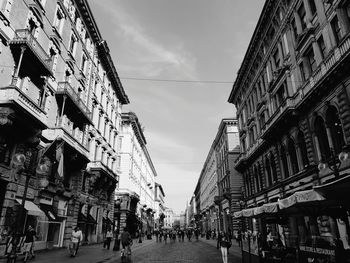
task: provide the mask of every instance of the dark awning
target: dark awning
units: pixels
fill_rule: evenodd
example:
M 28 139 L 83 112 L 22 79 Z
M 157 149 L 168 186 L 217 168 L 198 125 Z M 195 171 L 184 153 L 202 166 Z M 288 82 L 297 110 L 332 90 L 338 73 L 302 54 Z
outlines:
M 314 189 L 316 191 L 324 196 L 328 199 L 338 200 L 343 201 L 350 201 L 349 188 L 350 190 L 350 175 L 347 175 L 342 178 L 333 181 L 319 186 L 315 186 Z
M 57 215 L 57 214 L 54 210 L 52 206 L 44 204 L 41 204 L 40 207 L 41 210 L 45 213 L 49 220 L 49 221 L 60 222 L 64 220 L 64 218 Z

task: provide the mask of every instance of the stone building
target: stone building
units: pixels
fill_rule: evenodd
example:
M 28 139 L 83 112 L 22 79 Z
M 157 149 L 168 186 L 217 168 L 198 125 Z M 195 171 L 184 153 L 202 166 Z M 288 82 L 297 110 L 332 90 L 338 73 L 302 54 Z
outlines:
M 119 189 L 117 189 L 116 194 L 117 198 L 120 198 L 131 204 L 126 206 L 126 213 L 121 213 L 120 225 L 121 229 L 126 226 L 133 235 L 138 230 L 148 233 L 154 229 L 155 197 L 155 178 L 157 174 L 146 146 L 147 143 L 140 122 L 134 112 L 122 113 L 122 131 L 120 135 L 118 144 L 120 148 L 120 158 L 119 165 L 121 172 Z M 130 205 L 132 208 L 130 211 Z
M 350 106 L 349 102 L 350 80 L 349 68 L 350 32 L 350 21 L 349 17 L 350 1 L 337 0 L 329 1 L 305 0 L 267 0 L 265 4 L 229 97 L 229 102 L 236 105 L 241 146 L 241 153 L 236 163 L 236 167 L 243 175 L 245 188 L 244 197 L 240 202 L 242 210 L 234 215 L 242 221 L 244 259 L 250 262 L 258 262 L 261 250 L 269 250 L 265 255 L 272 257 L 281 256 L 274 244 L 282 244 L 290 262 L 306 262 L 314 261 L 342 262 L 339 255 L 349 258 L 349 200 L 347 192 L 350 186 L 348 153 L 350 138 Z M 270 246 L 266 249 L 266 237 L 269 232 Z M 340 252 L 341 246 L 346 250 Z
M 214 202 L 217 206 L 217 215 L 219 222 L 219 230 L 227 233 L 230 231 L 238 231 L 238 224 L 237 220 L 232 220 L 232 214 L 240 209 L 237 203 L 241 198 L 242 193 L 241 189 L 243 183 L 241 174 L 234 169 L 234 161 L 238 156 L 240 151 L 239 146 L 239 140 L 237 124 L 237 119 L 227 119 L 222 120 L 219 126 L 217 134 L 212 146 L 215 152 L 216 166 L 217 190 L 217 194 L 214 198 Z
M 85 243 L 97 242 L 103 239 L 103 230 L 113 222 L 114 190 L 118 183 L 118 172 L 116 167 L 117 153 L 115 145 L 121 122 L 121 106 L 130 102 L 120 82 L 109 52 L 107 44 L 102 37 L 86 0 L 76 1 L 65 0 L 53 1 L 21 1 L 5 0 L 0 2 L 0 114 L 0 245 L 4 243 L 10 231 L 20 231 L 29 224 L 36 229 L 38 236 L 35 249 L 39 249 L 64 246 L 70 239 L 72 228 L 78 224 L 82 227 Z
M 155 185 L 155 213 L 154 215 L 155 225 L 154 227 L 158 229 L 162 227 L 164 223 L 164 219 L 165 213 L 164 215 L 165 209 L 165 194 L 162 185 L 156 182 Z

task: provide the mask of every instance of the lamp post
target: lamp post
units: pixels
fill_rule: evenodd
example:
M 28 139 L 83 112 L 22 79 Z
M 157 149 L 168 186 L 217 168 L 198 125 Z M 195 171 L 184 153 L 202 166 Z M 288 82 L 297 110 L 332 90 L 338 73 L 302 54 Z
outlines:
M 115 205 L 116 212 L 117 216 L 117 224 L 116 235 L 114 244 L 113 249 L 113 251 L 119 251 L 120 249 L 120 241 L 119 237 L 120 229 L 120 211 L 121 203 L 120 199 L 117 199 Z
M 330 156 L 326 160 L 322 159 L 318 166 L 318 169 L 321 171 L 325 170 L 327 167 L 332 171 L 334 172 L 334 175 L 336 179 L 339 177 L 339 169 L 341 165 L 341 163 L 347 160 L 349 156 L 347 152 L 343 151 L 337 155 L 336 154 L 333 148 L 331 148 L 330 151 Z

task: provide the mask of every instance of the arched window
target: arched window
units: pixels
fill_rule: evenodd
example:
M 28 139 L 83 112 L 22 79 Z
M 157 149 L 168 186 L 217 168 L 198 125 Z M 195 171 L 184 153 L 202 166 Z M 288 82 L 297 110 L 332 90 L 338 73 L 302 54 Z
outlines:
M 259 192 L 261 189 L 260 180 L 257 166 L 254 166 L 254 172 L 255 182 L 256 188 L 256 192 Z
M 260 186 L 260 190 L 263 190 L 264 186 L 263 185 L 263 177 L 262 177 L 260 164 L 258 161 L 257 166 L 257 172 Z
M 334 148 L 335 153 L 337 154 L 341 152 L 344 145 L 345 144 L 341 121 L 340 121 L 337 109 L 333 106 L 330 106 L 327 110 L 326 116 L 326 120 L 329 128 L 331 132 L 331 136 Z
M 289 173 L 287 158 L 285 150 L 285 147 L 282 143 L 281 148 L 281 158 L 283 169 L 284 174 L 284 178 L 288 178 L 290 174 Z
M 274 154 L 271 151 L 270 155 L 271 171 L 272 175 L 273 183 L 277 182 L 277 170 L 275 160 Z
M 269 186 L 271 186 L 273 181 L 272 178 L 271 173 L 271 169 L 270 160 L 267 158 L 266 157 L 265 164 L 265 170 L 268 183 Z
M 317 116 L 315 122 L 315 132 L 316 136 L 317 136 L 321 154 L 321 158 L 324 160 L 329 158 L 330 154 L 330 148 L 329 144 L 326 130 L 325 126 L 324 121 L 321 116 Z
M 288 144 L 288 150 L 290 158 L 291 165 L 293 174 L 295 174 L 299 172 L 299 167 L 298 162 L 297 155 L 294 143 L 295 142 L 291 139 L 289 139 Z
M 302 162 L 304 168 L 309 165 L 309 161 L 307 153 L 307 149 L 305 140 L 304 135 L 302 131 L 299 131 L 298 136 L 298 143 L 301 154 Z

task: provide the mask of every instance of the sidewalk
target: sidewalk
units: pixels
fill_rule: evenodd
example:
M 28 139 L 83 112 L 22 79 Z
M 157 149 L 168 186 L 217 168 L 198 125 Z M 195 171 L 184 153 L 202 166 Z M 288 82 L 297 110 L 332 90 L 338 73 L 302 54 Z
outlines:
M 235 239 L 232 240 L 232 245 L 229 249 L 229 253 L 238 257 L 242 257 L 241 247 L 239 247 Z M 199 241 L 209 244 L 215 247 L 217 247 L 217 240 L 215 239 L 211 239 L 207 240 L 204 236 L 204 238 L 199 238 Z
M 76 257 L 72 258 L 69 254 L 67 248 L 61 248 L 49 250 L 36 251 L 36 256 L 33 262 L 38 263 L 48 263 L 46 262 L 55 263 L 60 263 L 64 261 L 80 262 L 89 263 L 89 262 L 94 263 L 104 262 L 113 258 L 120 258 L 120 251 L 113 251 L 114 240 L 113 242 L 112 240 L 110 250 L 104 249 L 102 243 L 98 244 L 89 245 L 81 246 Z M 151 240 L 143 239 L 142 243 L 138 243 L 138 239 L 133 239 L 133 244 L 131 248 L 133 252 L 134 251 L 146 246 L 155 242 L 155 237 Z M 18 263 L 24 259 L 22 255 L 17 258 Z M 0 263 L 6 263 L 6 258 L 0 258 Z

